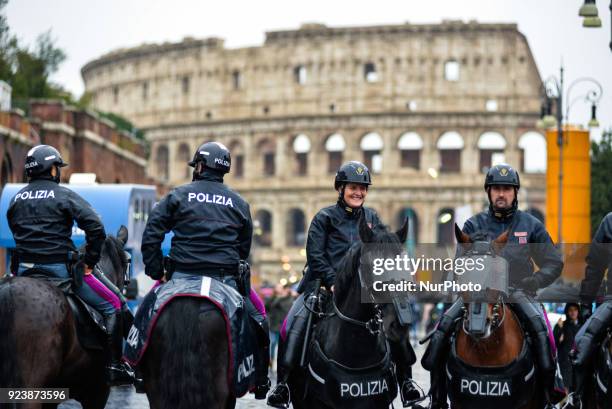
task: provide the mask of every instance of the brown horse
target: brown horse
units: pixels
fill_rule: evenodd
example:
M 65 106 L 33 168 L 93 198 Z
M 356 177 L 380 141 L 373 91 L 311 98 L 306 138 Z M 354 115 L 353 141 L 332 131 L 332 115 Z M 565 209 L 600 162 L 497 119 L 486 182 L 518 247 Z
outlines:
M 466 304 L 464 316 L 459 322 L 459 329 L 453 346 L 456 356 L 463 365 L 483 374 L 490 374 L 514 364 L 524 351 L 527 344 L 525 335 L 515 314 L 504 301 L 505 297 L 501 292 L 491 291 L 487 297 L 487 303 L 479 303 L 473 302 Z M 486 402 L 488 393 L 482 390 L 486 389 L 493 392 L 497 387 L 502 396 L 505 392 L 511 392 L 501 389 L 505 386 L 500 386 L 487 382 L 484 388 L 482 383 L 469 383 L 464 379 L 460 380 L 466 383 L 466 390 L 485 396 L 478 407 L 495 407 L 494 400 L 490 403 Z M 484 327 L 474 333 L 471 329 L 470 313 L 479 308 L 487 308 L 483 315 L 487 317 Z M 498 255 L 507 242 L 510 232 L 506 231 L 489 243 L 490 255 Z M 544 407 L 543 398 L 537 391 L 537 384 L 525 406 L 512 406 L 518 409 L 532 409 Z M 455 232 L 458 242 L 468 246 L 473 243 L 484 239 L 475 235 L 470 237 L 465 234 L 456 226 Z M 456 409 L 466 409 L 458 402 L 454 402 L 451 395 L 451 408 Z M 463 299 L 469 300 L 467 293 Z M 514 399 L 512 395 L 505 399 Z M 498 302 L 490 302 L 495 298 Z
M 70 389 L 70 397 L 79 401 L 85 409 L 104 409 L 110 390 L 105 381 L 105 369 L 104 351 L 84 349 L 78 340 L 75 319 L 66 297 L 56 286 L 41 279 L 25 277 L 10 277 L 0 280 L 0 386 L 12 388 L 41 388 L 58 387 Z M 103 244 L 100 261 L 98 265 L 108 278 L 120 288 L 124 287 L 124 276 L 128 263 L 123 249 L 128 235 L 127 229 L 122 225 L 116 237 L 108 236 Z M 28 403 L 20 406 L 27 409 L 42 408 L 55 408 L 57 404 Z

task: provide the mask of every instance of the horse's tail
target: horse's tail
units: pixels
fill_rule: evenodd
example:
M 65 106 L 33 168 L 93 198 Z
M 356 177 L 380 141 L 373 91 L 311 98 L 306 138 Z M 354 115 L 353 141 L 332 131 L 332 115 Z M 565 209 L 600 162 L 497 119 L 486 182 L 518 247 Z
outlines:
M 179 297 L 166 307 L 155 328 L 152 343 L 147 352 L 147 366 L 159 366 L 159 371 L 156 370 L 159 382 L 159 395 L 169 406 L 162 403 L 161 407 L 189 408 L 198 407 L 213 407 L 228 399 L 229 389 L 227 382 L 228 360 L 229 350 L 225 322 L 221 312 L 211 304 L 199 299 Z M 181 404 L 176 406 L 176 401 Z
M 13 278 L 7 278 L 0 281 L 0 378 L 0 384 L 3 387 L 16 387 L 21 386 L 21 374 L 15 359 L 17 355 L 16 339 L 14 334 L 15 326 L 15 302 L 12 293 L 12 286 Z

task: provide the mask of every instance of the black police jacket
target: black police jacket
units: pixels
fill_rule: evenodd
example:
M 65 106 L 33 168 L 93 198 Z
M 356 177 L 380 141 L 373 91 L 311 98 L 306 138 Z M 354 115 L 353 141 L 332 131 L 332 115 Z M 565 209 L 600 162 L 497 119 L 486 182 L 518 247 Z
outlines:
M 240 195 L 224 185 L 222 177 L 205 173 L 203 179 L 175 188 L 154 207 L 148 219 L 143 236 L 141 249 L 145 266 L 145 273 L 155 279 L 161 278 L 163 273 L 161 245 L 166 233 L 172 230 L 174 234 L 169 257 L 174 261 L 176 270 L 198 272 L 219 267 L 237 268 L 239 260 L 249 257 L 252 237 L 252 222 L 249 205 Z
M 522 279 L 533 276 L 537 279 L 539 288 L 547 287 L 560 276 L 564 265 L 561 253 L 555 247 L 543 224 L 537 219 L 531 215 L 517 210 L 512 217 L 501 219 L 494 216 L 491 210 L 479 213 L 467 220 L 463 228 L 463 232 L 469 235 L 479 231 L 488 233 L 488 239 L 493 240 L 510 228 L 510 233 L 507 244 L 501 255 L 509 262 L 510 286 L 520 288 L 519 284 Z M 540 268 L 534 275 L 534 263 Z
M 612 212 L 606 215 L 600 224 L 593 238 L 586 260 L 587 264 L 586 266 L 585 277 L 581 284 L 580 297 L 581 301 L 591 304 L 596 296 L 601 285 L 604 275 L 606 269 L 608 269 L 608 275 L 607 284 L 608 282 L 607 294 L 612 296 L 612 279 L 610 271 L 612 271 Z
M 341 204 L 337 204 L 321 209 L 315 216 L 310 224 L 306 246 L 308 271 L 300 288 L 307 288 L 312 281 L 319 278 L 326 287 L 330 287 L 335 283 L 336 272 L 339 268 L 342 259 L 350 247 L 356 242 L 360 241 L 359 232 L 359 218 L 362 211 L 370 228 L 382 224 L 374 210 L 364 207 L 356 210 L 348 211 Z
M 67 261 L 69 252 L 76 250 L 71 238 L 74 222 L 85 232 L 86 238 L 85 263 L 92 268 L 99 260 L 101 248 L 106 236 L 104 228 L 97 213 L 93 210 L 89 203 L 73 191 L 48 178 L 41 177 L 31 181 L 28 185 L 19 191 L 11 201 L 7 214 L 8 222 L 16 243 L 16 251 L 20 262 L 54 263 Z

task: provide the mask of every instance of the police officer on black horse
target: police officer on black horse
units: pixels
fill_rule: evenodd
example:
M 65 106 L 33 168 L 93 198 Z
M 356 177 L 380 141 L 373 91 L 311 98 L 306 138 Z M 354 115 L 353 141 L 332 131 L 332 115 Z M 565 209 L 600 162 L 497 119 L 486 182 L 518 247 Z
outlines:
M 216 142 L 207 142 L 198 147 L 189 166 L 194 167 L 192 182 L 176 188 L 160 201 L 150 214 L 143 236 L 141 248 L 145 265 L 145 273 L 153 279 L 160 280 L 167 274 L 166 279 L 177 279 L 198 276 L 209 276 L 228 284 L 244 296 L 247 311 L 256 323 L 258 352 L 255 362 L 257 388 L 255 394 L 256 399 L 264 399 L 271 383 L 268 379 L 269 345 L 267 318 L 258 311 L 249 298 L 250 292 L 250 277 L 242 267 L 249 256 L 252 238 L 252 221 L 249 204 L 237 193 L 223 183 L 224 175 L 231 170 L 230 152 L 223 144 Z M 167 232 L 174 231 L 170 253 L 169 272 L 165 270 L 160 246 Z
M 556 363 L 549 340 L 549 332 L 542 310 L 532 297 L 538 289 L 546 287 L 560 276 L 563 266 L 562 256 L 554 246 L 550 237 L 543 224 L 533 216 L 518 210 L 518 192 L 520 188 L 519 172 L 507 164 L 499 164 L 490 168 L 486 175 L 484 186 L 489 202 L 489 209 L 474 216 L 467 220 L 462 231 L 468 235 L 478 232 L 486 233 L 491 241 L 506 231 L 510 230 L 508 245 L 503 254 L 508 259 L 510 268 L 510 286 L 523 290 L 514 294 L 514 303 L 510 305 L 533 342 L 539 375 L 542 380 L 549 406 L 559 398 L 555 393 L 555 377 Z M 444 313 L 436 330 L 433 335 L 422 360 L 423 367 L 431 372 L 431 380 L 432 408 L 447 408 L 444 368 L 442 364 L 448 351 L 448 343 L 456 321 L 463 313 L 459 299 Z M 539 268 L 535 273 L 532 259 Z M 532 247 L 528 243 L 539 243 Z
M 596 349 L 606 335 L 612 323 L 612 212 L 607 214 L 601 222 L 593 238 L 586 260 L 587 264 L 584 279 L 581 283 L 580 294 L 581 307 L 586 316 L 590 314 L 593 303 L 602 284 L 606 270 L 608 271 L 607 286 L 604 290 L 606 295 L 603 302 L 577 333 L 575 339 L 575 350 L 571 352 L 574 382 L 570 389 L 570 395 L 564 409 L 582 408 L 586 380 L 591 372 L 593 358 L 596 354 Z
M 61 172 L 61 168 L 67 166 L 57 149 L 48 145 L 38 145 L 29 151 L 26 158 L 25 169 L 29 182 L 27 186 L 20 190 L 12 201 L 7 213 L 8 222 L 16 243 L 16 249 L 11 262 L 13 274 L 22 275 L 32 269 L 51 278 L 70 279 L 72 273 L 79 274 L 79 278 L 75 277 L 73 288 L 77 295 L 103 315 L 107 337 L 107 380 L 110 386 L 133 383 L 133 371 L 122 361 L 123 331 L 121 303 L 115 289 L 111 289 L 91 272 L 100 259 L 101 249 L 106 237 L 104 228 L 98 216 L 88 203 L 72 190 L 59 185 Z M 85 267 L 84 278 L 78 272 L 80 263 L 75 263 L 76 250 L 71 238 L 74 221 L 85 232 L 86 244 L 84 258 Z
M 307 267 L 302 281 L 298 290 L 301 294 L 294 303 L 286 319 L 285 328 L 286 338 L 279 347 L 277 385 L 268 397 L 268 405 L 279 408 L 288 408 L 290 400 L 289 388 L 287 384 L 291 371 L 298 366 L 303 346 L 310 310 L 304 306 L 304 301 L 313 291 L 317 279 L 328 289 L 333 290 L 337 270 L 340 266 L 343 258 L 349 249 L 359 239 L 359 219 L 363 216 L 371 229 L 382 224 L 374 210 L 363 206 L 371 181 L 370 171 L 363 163 L 351 161 L 342 165 L 336 173 L 334 187 L 338 194 L 337 204 L 322 209 L 314 216 L 309 229 L 306 248 L 307 256 Z M 412 380 L 411 365 L 417 360 L 409 340 L 408 327 L 397 329 L 394 339 L 389 339 L 392 353 L 392 358 L 396 365 L 396 373 L 400 387 L 400 395 L 406 407 L 410 402 L 421 400 L 421 395 Z

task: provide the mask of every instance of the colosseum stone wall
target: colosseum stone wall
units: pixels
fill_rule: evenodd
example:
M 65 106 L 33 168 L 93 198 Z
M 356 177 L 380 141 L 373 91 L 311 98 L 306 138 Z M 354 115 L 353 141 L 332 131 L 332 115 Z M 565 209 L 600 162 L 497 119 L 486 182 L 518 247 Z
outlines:
M 494 161 L 504 160 L 523 170 L 521 205 L 541 215 L 545 199 L 543 165 L 546 153 L 543 137 L 534 130 L 540 104 L 539 91 L 541 80 L 526 39 L 513 24 L 487 24 L 447 21 L 440 24 L 335 28 L 309 23 L 296 30 L 268 32 L 263 46 L 234 49 L 224 48 L 222 39 L 186 39 L 176 44 L 147 45 L 114 51 L 87 64 L 81 72 L 97 109 L 119 113 L 146 130 L 151 146 L 150 175 L 175 186 L 191 179 L 187 162 L 200 142 L 214 138 L 232 148 L 233 170 L 226 181 L 248 199 L 257 225 L 254 248 L 254 262 L 263 279 L 272 280 L 299 275 L 304 259 L 304 239 L 308 224 L 318 209 L 337 200 L 332 188 L 334 171 L 343 160 L 363 160 L 373 171 L 374 186 L 366 204 L 376 209 L 385 222 L 395 227 L 407 210 L 414 221 L 417 242 L 427 243 L 451 240 L 453 216 L 465 213 L 465 204 L 474 212 L 482 209 L 486 200 L 482 187 L 483 171 Z

